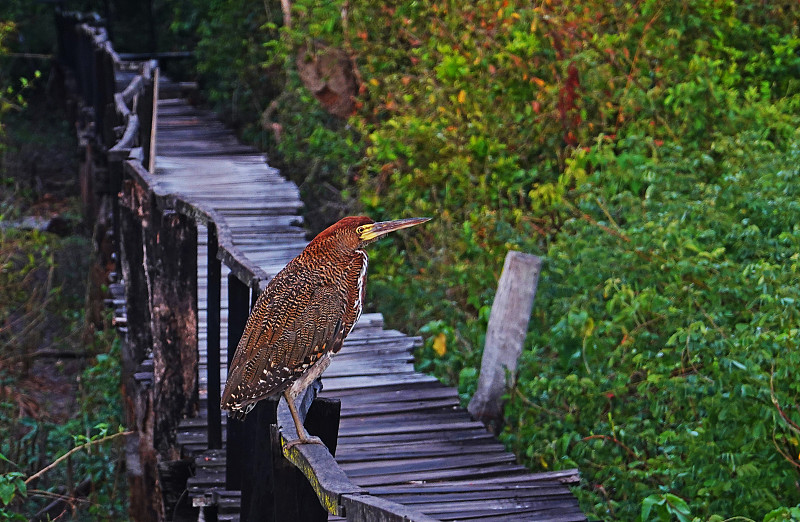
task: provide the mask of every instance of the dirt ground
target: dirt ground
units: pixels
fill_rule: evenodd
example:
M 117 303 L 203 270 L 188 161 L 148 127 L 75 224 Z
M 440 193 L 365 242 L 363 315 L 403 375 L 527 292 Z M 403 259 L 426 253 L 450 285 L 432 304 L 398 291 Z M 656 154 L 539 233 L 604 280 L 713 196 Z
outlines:
M 67 419 L 74 411 L 79 376 L 87 359 L 80 350 L 83 334 L 74 307 L 83 306 L 92 243 L 81 220 L 79 193 L 77 143 L 74 130 L 61 110 L 46 97 L 43 87 L 31 93 L 25 109 L 5 114 L 0 156 L 0 236 L 4 238 L 0 251 L 3 268 L 12 270 L 31 256 L 37 256 L 41 253 L 25 251 L 33 244 L 53 255 L 52 275 L 39 273 L 49 268 L 45 262 L 20 281 L 22 292 L 31 292 L 24 309 L 6 309 L 0 316 L 0 340 L 5 341 L 0 349 L 0 401 L 17 405 L 17 416 L 58 423 Z M 35 300 L 35 280 L 51 276 L 50 287 L 60 289 L 51 297 L 42 296 L 41 304 Z M 28 240 L 33 229 L 46 230 L 52 237 L 34 241 Z M 20 360 L 21 345 L 33 343 L 25 349 L 27 360 Z M 5 285 L 13 284 L 18 280 L 9 275 Z M 1 305 L 14 307 L 14 301 Z

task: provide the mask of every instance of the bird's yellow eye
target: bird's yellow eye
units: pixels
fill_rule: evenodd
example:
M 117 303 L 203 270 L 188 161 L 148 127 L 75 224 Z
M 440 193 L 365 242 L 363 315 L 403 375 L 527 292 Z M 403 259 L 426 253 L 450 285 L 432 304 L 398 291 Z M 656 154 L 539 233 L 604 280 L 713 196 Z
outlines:
M 364 230 L 364 226 L 358 226 L 356 230 L 357 234 L 361 235 L 362 234 Z

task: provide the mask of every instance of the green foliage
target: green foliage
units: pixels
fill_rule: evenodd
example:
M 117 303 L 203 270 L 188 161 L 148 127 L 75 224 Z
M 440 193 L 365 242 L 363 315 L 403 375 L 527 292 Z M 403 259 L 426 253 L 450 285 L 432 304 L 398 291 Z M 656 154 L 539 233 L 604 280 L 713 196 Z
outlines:
M 292 1 L 292 27 L 282 27 L 278 2 L 267 2 L 263 26 L 251 21 L 237 39 L 210 31 L 202 37 L 207 73 L 236 80 L 210 82 L 217 100 L 242 100 L 241 85 L 248 85 L 246 126 L 291 174 L 309 185 L 344 189 L 343 199 L 378 219 L 428 214 L 437 218 L 407 236 L 399 234 L 373 253 L 369 300 L 391 320 L 419 326 L 426 340 L 418 355 L 419 367 L 457 385 L 465 400 L 474 389 L 490 304 L 505 252 L 513 248 L 545 256 L 545 265 L 517 384 L 509 395 L 503 439 L 533 469 L 580 468 L 585 484 L 575 491 L 589 516 L 606 519 L 710 519 L 738 515 L 772 520 L 791 516 L 800 499 L 800 390 L 792 370 L 798 366 L 800 214 L 798 183 L 800 157 L 800 12 L 796 3 L 679 1 L 610 2 L 436 2 L 320 2 Z M 353 57 L 361 84 L 354 113 L 346 123 L 331 117 L 301 83 L 295 56 L 311 43 L 341 48 Z M 254 4 L 235 10 L 215 3 L 215 18 L 235 28 L 261 14 Z M 274 94 L 259 93 L 248 75 L 267 70 Z M 306 189 L 309 207 L 323 206 L 322 192 Z M 242 66 L 220 67 L 241 55 Z
M 120 438 L 111 443 L 100 440 L 122 432 L 122 411 L 120 393 L 119 345 L 112 331 L 107 334 L 98 334 L 96 338 L 97 348 L 112 345 L 110 352 L 98 355 L 95 363 L 87 367 L 81 377 L 78 412 L 62 424 L 27 417 L 11 418 L 5 414 L 14 410 L 16 405 L 3 401 L 0 419 L 0 431 L 3 435 L 2 451 L 16 455 L 14 462 L 0 453 L 4 465 L 0 471 L 0 496 L 4 509 L 0 509 L 0 519 L 25 520 L 43 505 L 42 500 L 49 502 L 49 493 L 55 493 L 65 485 L 74 486 L 69 480 L 91 480 L 92 486 L 89 497 L 78 502 L 79 513 L 84 513 L 94 520 L 115 520 L 124 517 L 128 511 L 123 467 L 124 447 Z M 49 471 L 34 483 L 36 489 L 27 488 L 24 480 L 44 465 L 66 454 L 70 449 L 87 444 L 87 449 L 72 454 L 68 464 L 63 463 Z M 27 496 L 29 500 L 23 504 L 14 501 Z
M 25 478 L 23 474 L 19 472 L 8 472 L 10 473 L 0 474 L 0 503 L 3 507 L 0 510 L 0 520 L 27 520 L 27 518 L 19 514 L 6 510 L 10 506 L 13 500 L 18 497 L 25 497 L 27 494 L 27 487 L 24 480 Z M 8 461 L 1 453 L 0 460 Z
M 673 520 L 673 516 L 681 522 L 688 522 L 690 512 L 687 503 L 682 499 L 672 494 L 652 495 L 644 499 L 642 503 L 641 520 L 645 521 L 650 520 L 669 521 Z
M 787 141 L 765 141 L 773 128 L 716 136 L 710 147 L 717 159 L 704 152 L 665 146 L 647 156 L 647 140 L 596 146 L 586 157 L 605 156 L 606 169 L 596 171 L 575 192 L 576 206 L 548 249 L 546 275 L 537 298 L 537 336 L 522 361 L 518 388 L 507 412 L 511 424 L 503 437 L 532 464 L 558 467 L 578 465 L 609 497 L 596 499 L 593 509 L 600 515 L 630 517 L 637 508 L 626 503 L 626 497 L 653 498 L 661 491 L 674 492 L 689 500 L 693 514 L 729 513 L 756 517 L 784 502 L 797 503 L 798 406 L 800 397 L 791 369 L 799 362 L 796 341 L 800 328 L 797 288 L 800 209 L 796 184 L 800 134 L 795 130 Z M 608 161 L 608 155 L 639 155 L 639 164 L 626 165 L 644 184 L 641 191 L 620 190 L 612 181 L 621 179 L 620 162 Z
M 36 491 L 26 491 L 30 499 L 23 504 L 14 501 L 27 494 L 22 480 L 76 445 L 101 438 L 121 428 L 122 414 L 120 391 L 119 345 L 113 329 L 95 332 L 86 347 L 82 309 L 85 299 L 83 282 L 73 280 L 87 275 L 86 263 L 68 266 L 66 262 L 89 258 L 88 240 L 74 237 L 60 238 L 48 233 L 3 229 L 0 233 L 0 298 L 4 304 L 0 309 L 0 342 L 5 348 L 0 356 L 0 498 L 6 508 L 0 511 L 0 517 L 25 520 L 49 498 L 41 495 L 56 490 L 71 480 L 91 478 L 93 485 L 89 500 L 82 508 L 94 519 L 113 519 L 126 514 L 126 499 L 121 464 L 123 454 L 120 443 L 94 446 L 90 451 L 77 453 L 71 457 L 68 473 L 63 465 L 51 471 L 36 483 Z M 95 361 L 80 374 L 76 412 L 65 412 L 57 418 L 44 415 L 39 410 L 40 401 L 49 399 L 37 391 L 41 385 L 33 354 L 44 344 L 52 349 L 66 351 L 84 350 L 97 354 Z M 55 367 L 63 369 L 63 363 L 58 362 Z

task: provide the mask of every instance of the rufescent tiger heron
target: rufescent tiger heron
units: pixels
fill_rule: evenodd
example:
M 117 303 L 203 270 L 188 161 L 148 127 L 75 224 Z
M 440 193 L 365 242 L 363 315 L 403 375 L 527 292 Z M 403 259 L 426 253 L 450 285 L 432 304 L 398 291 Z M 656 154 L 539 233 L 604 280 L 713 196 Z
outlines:
M 298 443 L 322 443 L 318 438 L 309 436 L 302 425 L 289 390 L 290 386 L 312 368 L 321 357 L 338 352 L 362 312 L 368 263 L 365 246 L 391 232 L 424 223 L 431 218 L 411 218 L 377 223 L 364 215 L 342 219 L 316 236 L 305 249 L 271 280 L 254 305 L 230 366 L 220 408 L 229 411 L 229 417 L 241 420 L 262 399 L 283 393 L 297 429 Z

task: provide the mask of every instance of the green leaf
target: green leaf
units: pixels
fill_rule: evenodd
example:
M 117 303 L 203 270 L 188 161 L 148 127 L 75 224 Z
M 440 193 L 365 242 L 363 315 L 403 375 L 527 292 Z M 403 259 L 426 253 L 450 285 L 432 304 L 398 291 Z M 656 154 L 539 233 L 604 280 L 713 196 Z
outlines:
M 651 495 L 643 499 L 641 509 L 641 519 L 643 522 L 646 521 L 651 520 L 650 515 L 652 508 L 657 505 L 659 506 L 665 504 L 665 499 L 660 495 Z
M 17 489 L 13 483 L 7 481 L 0 477 L 0 501 L 2 501 L 3 505 L 8 505 L 14 497 Z

